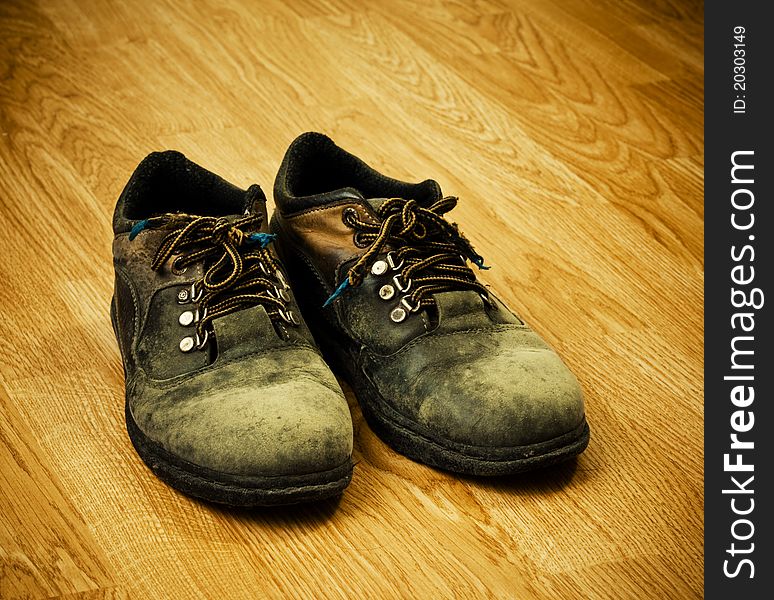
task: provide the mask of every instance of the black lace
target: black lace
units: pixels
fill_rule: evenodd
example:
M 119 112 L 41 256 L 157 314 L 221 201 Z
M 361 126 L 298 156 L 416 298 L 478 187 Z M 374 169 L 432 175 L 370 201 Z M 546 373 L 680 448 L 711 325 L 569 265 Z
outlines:
M 249 215 L 233 220 L 222 217 L 204 217 L 176 213 L 160 215 L 137 223 L 130 234 L 131 240 L 142 230 L 148 228 L 169 230 L 157 249 L 151 268 L 157 271 L 172 258 L 171 268 L 178 272 L 195 263 L 204 262 L 206 269 L 203 277 L 192 284 L 190 301 L 197 304 L 196 334 L 198 339 L 206 340 L 211 322 L 216 318 L 259 304 L 264 306 L 272 321 L 296 325 L 292 314 L 287 308 L 288 301 L 287 286 L 276 260 L 268 248 L 275 235 L 257 232 L 263 218 L 259 215 Z
M 357 243 L 367 247 L 366 251 L 348 271 L 346 276 L 337 289 L 325 303 L 330 304 L 344 292 L 346 288 L 359 286 L 370 268 L 387 246 L 392 248 L 389 255 L 394 269 L 401 269 L 402 289 L 408 294 L 404 297 L 412 306 L 412 310 L 436 305 L 432 293 L 459 290 L 474 290 L 488 298 L 488 289 L 477 280 L 474 272 L 467 264 L 468 260 L 484 270 L 483 258 L 475 251 L 470 243 L 459 231 L 457 225 L 446 220 L 443 216 L 457 205 L 457 197 L 445 197 L 426 208 L 414 200 L 394 198 L 385 201 L 375 210 L 381 222 L 375 223 L 361 219 L 354 209 L 345 210 L 344 223 L 354 229 Z

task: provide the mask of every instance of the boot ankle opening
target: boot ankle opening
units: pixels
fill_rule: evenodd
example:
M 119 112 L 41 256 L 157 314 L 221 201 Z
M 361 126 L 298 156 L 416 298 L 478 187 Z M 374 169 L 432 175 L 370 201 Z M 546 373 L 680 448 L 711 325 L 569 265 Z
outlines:
M 275 197 L 280 198 L 287 212 L 293 212 L 316 204 L 317 197 L 340 189 L 354 189 L 366 198 L 395 197 L 414 199 L 422 203 L 434 201 L 440 197 L 440 189 L 435 181 L 429 180 L 414 184 L 384 176 L 360 159 L 339 147 L 329 138 L 322 134 L 310 132 L 299 136 L 290 146 L 283 161 L 275 188 Z
M 124 192 L 124 217 L 130 220 L 143 219 L 155 214 L 180 212 L 203 216 L 217 216 L 242 213 L 246 208 L 246 192 L 187 159 L 183 154 L 175 151 L 154 152 L 146 157 L 138 167 Z

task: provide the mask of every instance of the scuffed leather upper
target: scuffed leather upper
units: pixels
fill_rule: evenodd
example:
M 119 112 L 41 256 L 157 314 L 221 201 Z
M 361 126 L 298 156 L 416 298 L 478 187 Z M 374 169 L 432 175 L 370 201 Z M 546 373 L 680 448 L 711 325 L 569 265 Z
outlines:
M 239 475 L 298 475 L 332 469 L 348 462 L 352 449 L 352 425 L 346 401 L 332 373 L 322 359 L 306 326 L 287 327 L 284 336 L 279 335 L 263 307 L 258 305 L 213 320 L 214 334 L 209 351 L 180 352 L 180 339 L 192 333 L 192 327 L 184 327 L 177 321 L 181 312 L 194 309 L 192 304 L 179 304 L 177 295 L 203 276 L 201 265 L 191 265 L 184 273 L 176 274 L 166 264 L 158 271 L 151 270 L 151 262 L 165 232 L 146 229 L 130 241 L 128 232 L 135 220 L 127 216 L 124 204 L 132 185 L 131 179 L 116 208 L 113 250 L 116 279 L 113 302 L 114 324 L 125 367 L 127 404 L 136 423 L 147 437 L 184 461 L 225 473 Z M 245 210 L 265 212 L 265 197 L 256 185 L 244 194 Z
M 328 308 L 322 306 L 357 258 L 366 250 L 355 245 L 354 232 L 343 223 L 343 210 L 356 209 L 361 219 L 377 219 L 372 198 L 366 199 L 350 189 L 327 192 L 325 203 L 314 197 L 292 197 L 292 186 L 284 180 L 291 168 L 283 164 L 275 184 L 276 209 L 271 229 L 278 234 L 278 246 L 306 319 L 316 337 L 344 347 L 356 369 L 371 381 L 382 399 L 416 430 L 430 437 L 470 446 L 500 448 L 530 445 L 557 438 L 578 428 L 584 420 L 583 396 L 577 381 L 552 348 L 492 295 L 492 302 L 485 302 L 476 292 L 462 291 L 435 293 L 437 309 L 421 310 L 400 323 L 391 322 L 388 314 L 398 304 L 400 294 L 386 302 L 379 297 L 378 290 L 396 274 L 392 270 L 382 275 L 368 274 L 359 287 L 350 288 Z
M 361 367 L 394 408 L 423 427 L 428 435 L 435 435 L 458 443 L 478 446 L 511 447 L 543 442 L 573 430 L 581 423 L 584 415 L 579 387 L 574 377 L 555 353 L 528 327 L 511 319 L 512 315 L 501 304 L 491 316 L 486 310 L 480 297 L 472 292 L 442 292 L 436 296 L 439 309 L 438 326 L 430 332 L 419 335 L 392 354 L 384 355 L 368 350 L 362 350 Z

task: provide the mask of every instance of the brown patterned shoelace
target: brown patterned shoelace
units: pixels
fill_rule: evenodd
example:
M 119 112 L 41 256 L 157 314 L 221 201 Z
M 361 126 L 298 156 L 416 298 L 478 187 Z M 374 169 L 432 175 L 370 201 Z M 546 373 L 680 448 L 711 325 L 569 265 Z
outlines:
M 343 218 L 346 225 L 354 229 L 357 243 L 369 248 L 349 270 L 346 276 L 324 305 L 334 302 L 348 287 L 359 287 L 370 268 L 387 245 L 392 249 L 388 256 L 394 269 L 399 270 L 403 284 L 401 288 L 413 311 L 436 305 L 432 293 L 459 290 L 472 290 L 478 292 L 488 299 L 489 295 L 485 286 L 477 281 L 475 273 L 467 264 L 467 259 L 482 269 L 487 269 L 481 256 L 475 251 L 470 243 L 459 231 L 457 225 L 446 220 L 443 216 L 457 205 L 457 197 L 445 197 L 426 208 L 414 200 L 394 198 L 385 201 L 376 211 L 381 222 L 377 223 L 362 220 L 355 209 L 346 209 Z
M 249 215 L 233 220 L 222 217 L 209 217 L 180 214 L 165 214 L 137 222 L 129 235 L 131 241 L 142 229 L 160 229 L 169 230 L 157 249 L 151 268 L 156 272 L 172 258 L 172 269 L 178 272 L 195 263 L 204 262 L 205 275 L 191 286 L 190 301 L 197 305 L 196 335 L 202 347 L 208 338 L 210 325 L 214 319 L 258 304 L 263 305 L 272 321 L 296 325 L 297 321 L 287 307 L 289 299 L 286 283 L 275 258 L 267 248 L 275 235 L 256 232 L 263 218 L 258 215 Z

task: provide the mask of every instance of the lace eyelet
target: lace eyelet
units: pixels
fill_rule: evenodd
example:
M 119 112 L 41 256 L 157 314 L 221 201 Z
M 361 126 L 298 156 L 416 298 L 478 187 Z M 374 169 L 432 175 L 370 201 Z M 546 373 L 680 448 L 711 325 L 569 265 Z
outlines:
M 389 315 L 392 322 L 396 323 L 400 323 L 406 320 L 411 313 L 415 313 L 421 308 L 421 303 L 418 301 L 412 306 L 408 296 L 403 296 L 396 307 L 393 308 Z
M 194 318 L 195 320 L 194 312 L 190 310 L 186 310 L 180 314 L 178 320 L 179 324 L 183 327 L 188 327 L 194 324 Z
M 278 312 L 281 318 L 289 324 L 296 326 L 298 326 L 300 323 L 292 310 L 287 310 L 287 313 L 282 309 L 278 309 Z
M 280 269 L 275 270 L 275 276 L 280 283 L 282 287 L 284 290 L 288 290 L 289 286 L 285 278 Z
M 399 305 L 393 309 L 390 313 L 390 319 L 395 323 L 400 323 L 407 318 L 408 314 L 404 308 Z
M 400 259 L 400 262 L 395 262 L 395 251 L 391 251 L 387 253 L 386 259 L 392 270 L 397 271 L 403 266 L 404 262 L 403 258 Z
M 203 339 L 199 337 L 198 331 L 194 336 L 186 336 L 180 341 L 179 346 L 180 351 L 184 353 L 189 353 L 195 350 L 202 350 L 207 344 L 209 337 L 209 332 L 205 330 Z
M 376 260 L 372 265 L 370 270 L 372 275 L 376 276 L 380 276 L 387 272 L 388 266 L 387 262 L 381 260 Z
M 421 305 L 420 302 L 417 301 L 413 307 L 411 304 L 408 296 L 404 296 L 401 300 L 400 303 L 408 312 L 413 313 L 418 311 Z
M 190 336 L 182 338 L 179 344 L 179 348 L 181 352 L 186 353 L 190 352 L 194 349 L 195 343 L 194 338 Z
M 173 274 L 178 275 L 182 275 L 188 270 L 187 266 L 180 267 L 179 265 L 180 257 L 176 257 L 172 262 L 170 267 Z
M 197 293 L 196 287 L 196 283 L 192 283 L 188 301 L 192 303 L 198 303 L 202 296 L 204 289 L 203 284 L 201 288 Z
M 281 300 L 286 304 L 290 302 L 291 298 L 286 288 L 279 288 L 278 286 L 274 286 L 273 294 L 270 290 L 269 294 L 275 298 Z
M 342 222 L 349 227 L 353 227 L 351 220 L 359 219 L 359 214 L 356 209 L 351 206 L 347 206 L 342 212 Z
M 393 278 L 393 282 L 395 286 L 400 292 L 405 293 L 410 290 L 412 282 L 410 278 L 404 282 L 401 281 L 401 274 L 396 274 Z
M 209 336 L 209 332 L 205 329 L 203 339 L 199 337 L 198 332 L 196 335 L 196 348 L 197 350 L 201 350 L 204 348 L 208 341 Z
M 395 290 L 393 286 L 388 284 L 384 284 L 379 290 L 378 293 L 380 298 L 385 301 L 389 301 L 393 298 L 395 294 Z

